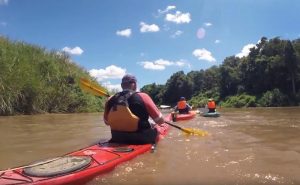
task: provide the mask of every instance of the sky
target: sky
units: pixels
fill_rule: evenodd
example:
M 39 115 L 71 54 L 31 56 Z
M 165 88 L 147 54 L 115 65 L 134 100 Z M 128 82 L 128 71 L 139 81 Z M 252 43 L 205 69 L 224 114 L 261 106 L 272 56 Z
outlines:
M 214 65 L 218 66 L 222 64 L 225 58 L 231 56 L 243 57 L 248 55 L 250 48 L 255 46 L 263 36 L 269 39 L 276 37 L 292 40 L 300 38 L 300 1 L 296 0 L 169 0 L 50 0 L 0 0 L 0 35 L 15 41 L 21 41 L 59 52 L 65 52 L 69 54 L 72 61 L 85 69 L 103 85 L 109 89 L 120 89 L 121 78 L 127 73 L 135 75 L 138 81 L 139 88 L 151 83 L 164 84 L 175 72 L 182 71 L 187 72 L 207 69 Z

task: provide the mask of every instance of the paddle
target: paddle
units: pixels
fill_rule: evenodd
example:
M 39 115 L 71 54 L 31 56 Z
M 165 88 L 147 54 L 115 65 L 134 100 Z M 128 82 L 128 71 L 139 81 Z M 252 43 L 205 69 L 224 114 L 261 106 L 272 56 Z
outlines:
M 80 80 L 80 85 L 81 89 L 92 94 L 96 96 L 104 96 L 108 97 L 110 96 L 106 89 L 100 86 L 90 82 L 89 80 L 82 78 Z
M 187 134 L 192 135 L 204 136 L 208 135 L 208 132 L 207 131 L 199 130 L 201 129 L 189 128 L 183 128 L 171 123 L 167 121 L 165 121 L 165 123 L 184 132 Z

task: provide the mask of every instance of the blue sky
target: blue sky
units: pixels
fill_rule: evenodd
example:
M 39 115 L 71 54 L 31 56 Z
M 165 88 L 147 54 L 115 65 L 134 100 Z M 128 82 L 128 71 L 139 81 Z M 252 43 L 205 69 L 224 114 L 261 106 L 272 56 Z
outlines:
M 226 57 L 234 55 L 241 57 L 247 55 L 248 48 L 257 43 L 262 36 L 269 38 L 279 37 L 292 40 L 300 38 L 300 1 L 296 0 L 175 0 L 169 1 L 153 0 L 25 0 L 0 0 L 0 35 L 7 37 L 12 40 L 16 40 L 40 46 L 50 50 L 64 51 L 70 54 L 72 61 L 83 67 L 108 88 L 119 88 L 122 76 L 127 72 L 137 76 L 140 88 L 144 85 L 153 83 L 164 84 L 173 73 L 182 70 L 186 73 L 193 70 L 206 69 L 214 65 L 220 65 Z

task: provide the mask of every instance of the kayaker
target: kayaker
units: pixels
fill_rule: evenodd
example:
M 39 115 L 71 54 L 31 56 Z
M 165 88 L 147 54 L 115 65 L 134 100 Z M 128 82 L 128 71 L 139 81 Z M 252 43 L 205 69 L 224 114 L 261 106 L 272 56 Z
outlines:
M 216 105 L 215 101 L 211 98 L 209 100 L 208 98 L 207 108 L 209 109 L 208 113 L 215 113 L 216 109 Z
M 192 108 L 186 101 L 185 97 L 180 97 L 180 99 L 177 103 L 177 104 L 174 108 L 175 113 L 177 111 L 178 111 L 180 115 L 181 114 L 188 114 L 189 112 Z
M 150 125 L 148 120 L 150 116 L 156 124 L 160 124 L 164 123 L 164 119 L 162 114 L 157 107 L 149 95 L 145 93 L 140 92 L 136 92 L 137 88 L 137 81 L 136 77 L 130 74 L 126 74 L 122 79 L 121 88 L 122 86 L 122 91 L 109 98 L 105 105 L 104 118 L 104 122 L 111 127 L 111 133 L 112 137 L 110 142 L 132 144 L 144 144 L 148 143 L 155 144 L 158 133 L 156 129 Z

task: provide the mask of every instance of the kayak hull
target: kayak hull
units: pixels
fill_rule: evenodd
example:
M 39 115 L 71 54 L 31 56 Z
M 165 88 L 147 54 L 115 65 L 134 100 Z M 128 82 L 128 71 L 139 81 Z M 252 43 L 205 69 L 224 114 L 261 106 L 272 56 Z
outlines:
M 195 111 L 189 111 L 189 113 L 187 114 L 177 114 L 173 116 L 174 117 L 175 116 L 175 120 L 173 118 L 173 121 L 180 121 L 188 120 L 192 119 L 196 116 L 197 112 Z
M 209 112 L 203 114 L 204 117 L 219 117 L 220 115 L 220 113 L 219 112 L 207 113 Z
M 90 162 L 87 167 L 76 171 L 65 174 L 58 175 L 49 177 L 37 176 L 31 176 L 26 174 L 26 168 L 35 166 L 34 164 L 26 166 L 10 169 L 4 171 L 0 171 L 0 184 L 19 184 L 50 185 L 83 184 L 93 179 L 96 176 L 110 171 L 114 169 L 117 165 L 123 162 L 130 160 L 139 155 L 151 150 L 152 148 L 152 144 L 135 145 L 131 145 L 111 143 L 105 142 L 107 143 L 100 143 L 65 155 L 56 159 L 67 157 L 87 157 L 91 158 Z M 156 126 L 160 134 L 158 140 L 162 138 L 167 134 L 168 128 L 168 124 L 163 124 L 160 126 Z M 164 118 L 168 121 L 171 121 L 171 114 Z M 45 165 L 40 162 L 37 166 L 41 165 Z

